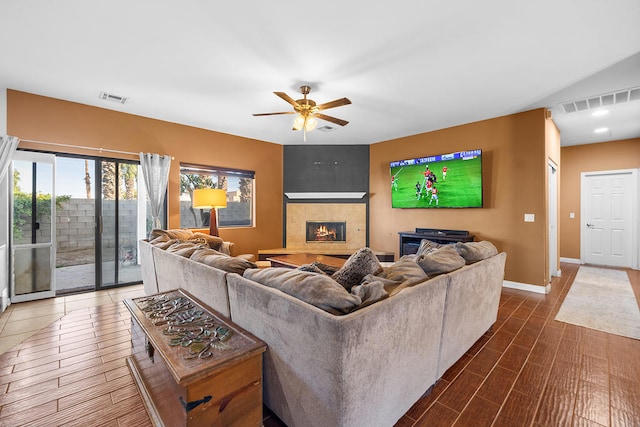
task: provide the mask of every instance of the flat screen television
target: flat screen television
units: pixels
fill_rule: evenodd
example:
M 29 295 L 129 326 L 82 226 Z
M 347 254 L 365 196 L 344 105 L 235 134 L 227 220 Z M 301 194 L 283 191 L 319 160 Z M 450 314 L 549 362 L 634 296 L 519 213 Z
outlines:
M 482 149 L 470 150 L 390 162 L 391 203 L 393 208 L 479 208 L 483 207 L 482 180 Z

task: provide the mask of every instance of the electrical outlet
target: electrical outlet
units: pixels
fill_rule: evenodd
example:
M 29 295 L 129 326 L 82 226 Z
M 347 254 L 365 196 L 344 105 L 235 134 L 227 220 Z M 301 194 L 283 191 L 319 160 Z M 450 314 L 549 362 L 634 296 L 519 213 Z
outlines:
M 574 219 L 575 217 L 575 213 L 573 212 L 572 211 L 569 215 L 570 219 Z
M 533 214 L 524 214 L 524 221 L 527 222 L 534 222 L 535 220 L 535 215 Z

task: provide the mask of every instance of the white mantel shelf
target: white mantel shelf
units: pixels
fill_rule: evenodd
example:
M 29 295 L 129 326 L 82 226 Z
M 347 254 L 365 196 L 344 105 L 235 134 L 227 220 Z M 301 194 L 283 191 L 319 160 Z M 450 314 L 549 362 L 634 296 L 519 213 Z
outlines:
M 360 199 L 365 196 L 366 192 L 286 192 L 285 195 L 288 199 Z

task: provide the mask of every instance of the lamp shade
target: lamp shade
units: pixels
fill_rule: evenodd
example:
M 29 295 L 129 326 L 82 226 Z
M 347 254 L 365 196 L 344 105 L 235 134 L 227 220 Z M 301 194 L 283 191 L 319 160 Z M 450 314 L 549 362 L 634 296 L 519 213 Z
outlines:
M 222 208 L 227 207 L 226 195 L 226 191 L 223 189 L 219 189 L 205 188 L 203 189 L 195 189 L 193 192 L 193 208 L 199 209 Z

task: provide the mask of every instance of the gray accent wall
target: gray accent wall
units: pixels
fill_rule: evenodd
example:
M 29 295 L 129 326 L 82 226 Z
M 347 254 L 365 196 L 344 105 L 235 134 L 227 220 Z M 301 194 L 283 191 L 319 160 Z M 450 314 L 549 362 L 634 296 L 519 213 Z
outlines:
M 369 186 L 370 154 L 368 145 L 285 145 L 283 149 L 283 188 L 285 193 L 328 192 L 365 192 L 365 197 L 357 199 L 340 199 L 336 198 L 314 199 L 301 199 L 291 200 L 283 195 L 283 228 L 284 232 L 282 245 L 286 247 L 286 229 L 287 205 L 291 203 L 361 203 L 366 205 L 366 244 L 369 245 Z
M 338 192 L 361 191 L 369 192 L 369 145 L 363 145 L 311 145 L 295 146 L 288 145 L 283 148 L 284 169 L 283 184 L 284 192 Z

